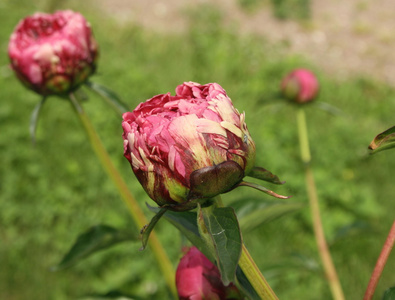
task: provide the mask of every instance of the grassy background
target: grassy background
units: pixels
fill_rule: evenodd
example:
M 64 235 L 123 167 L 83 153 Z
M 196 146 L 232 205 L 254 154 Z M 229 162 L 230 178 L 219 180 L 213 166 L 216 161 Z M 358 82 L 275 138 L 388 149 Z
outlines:
M 257 165 L 267 168 L 288 182 L 282 187 L 266 186 L 280 193 L 293 195 L 292 201 L 307 203 L 302 164 L 299 157 L 294 107 L 270 96 L 276 91 L 282 76 L 295 67 L 309 67 L 317 73 L 322 86 L 319 101 L 328 103 L 342 110 L 344 114 L 334 116 L 311 105 L 306 108 L 313 159 L 313 166 L 320 199 L 325 230 L 347 299 L 361 299 L 378 255 L 393 220 L 395 209 L 395 190 L 392 176 L 395 165 L 391 151 L 367 158 L 367 146 L 375 135 L 394 124 L 395 90 L 370 78 L 355 77 L 341 82 L 308 62 L 308 57 L 291 56 L 283 46 L 270 44 L 259 36 L 237 36 L 229 29 L 221 25 L 221 13 L 204 7 L 190 13 L 191 24 L 187 34 L 181 36 L 156 34 L 134 26 L 119 26 L 110 16 L 104 15 L 88 2 L 66 1 L 55 8 L 70 8 L 82 12 L 90 22 L 101 48 L 99 71 L 92 79 L 117 91 L 131 109 L 152 95 L 173 91 L 178 84 L 190 80 L 202 83 L 218 82 L 225 88 L 238 110 L 245 111 L 250 131 L 257 145 Z M 48 10 L 49 4 L 45 1 L 23 1 L 1 0 L 0 5 L 0 52 L 0 95 L 0 148 L 1 152 L 0 175 L 0 299 L 75 299 L 89 294 L 120 290 L 149 299 L 168 299 L 166 288 L 149 250 L 138 252 L 139 242 L 125 243 L 97 254 L 67 270 L 52 273 L 49 268 L 58 263 L 79 234 L 93 225 L 104 223 L 119 228 L 133 228 L 133 224 L 116 190 L 103 171 L 87 142 L 85 134 L 67 101 L 50 97 L 39 123 L 37 146 L 31 146 L 28 130 L 30 113 L 41 97 L 24 89 L 8 69 L 7 46 L 9 36 L 19 19 L 37 10 Z M 245 243 L 280 299 L 330 299 L 330 292 L 323 277 L 310 223 L 307 204 L 303 209 L 244 234 Z M 127 180 L 133 193 L 142 203 L 150 201 L 134 177 L 129 165 L 122 155 L 121 120 L 97 97 L 93 95 L 85 106 L 114 162 Z M 175 266 L 180 256 L 181 238 L 169 224 L 162 220 L 156 228 Z M 392 254 L 378 287 L 376 299 L 380 299 L 384 290 L 395 283 L 395 258 Z M 240 189 L 223 196 L 226 204 L 242 196 L 267 198 L 256 191 Z

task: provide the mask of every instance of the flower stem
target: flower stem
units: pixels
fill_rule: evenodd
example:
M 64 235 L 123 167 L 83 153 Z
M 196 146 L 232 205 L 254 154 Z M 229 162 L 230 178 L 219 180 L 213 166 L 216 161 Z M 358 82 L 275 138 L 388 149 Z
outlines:
M 253 288 L 256 292 L 260 299 L 269 300 L 274 300 L 278 299 L 278 298 L 262 274 L 249 253 L 243 242 L 242 246 L 242 250 L 241 255 L 239 261 L 239 265 L 245 275 Z M 220 207 L 224 207 L 221 196 L 215 197 L 217 205 Z
M 344 296 L 340 282 L 330 254 L 329 248 L 326 241 L 323 228 L 320 214 L 318 197 L 313 174 L 310 164 L 311 162 L 311 158 L 306 121 L 305 113 L 303 108 L 298 108 L 297 119 L 299 139 L 302 163 L 304 163 L 305 169 L 306 186 L 308 195 L 311 213 L 313 221 L 313 227 L 316 241 L 319 253 L 320 254 L 326 277 L 328 281 L 332 295 L 334 300 L 344 300 Z
M 239 265 L 242 270 L 260 298 L 270 300 L 278 299 L 274 292 L 262 274 L 257 266 L 243 243 L 242 248 L 241 257 L 240 255 Z
M 70 94 L 70 99 L 75 110 L 89 138 L 91 144 L 103 167 L 116 186 L 123 200 L 129 209 L 131 215 L 137 226 L 141 228 L 148 222 L 142 210 L 128 188 L 125 182 L 113 164 L 108 153 L 102 143 L 90 120 L 79 103 L 74 94 Z M 151 249 L 160 267 L 164 277 L 171 292 L 176 297 L 177 293 L 175 287 L 175 277 L 174 269 L 159 240 L 154 232 L 152 232 L 148 243 L 151 247 Z
M 364 296 L 363 300 L 369 300 L 373 298 L 374 293 L 382 272 L 386 263 L 390 253 L 394 245 L 395 241 L 395 221 L 394 221 L 391 228 L 383 247 L 379 257 L 377 261 Z

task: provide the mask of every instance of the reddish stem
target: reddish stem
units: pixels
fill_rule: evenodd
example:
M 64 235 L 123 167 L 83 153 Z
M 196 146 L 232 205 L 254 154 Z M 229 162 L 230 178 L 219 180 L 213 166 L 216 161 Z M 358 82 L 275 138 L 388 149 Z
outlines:
M 379 257 L 377 261 L 371 277 L 366 291 L 363 300 L 368 300 L 372 299 L 373 296 L 377 285 L 381 275 L 390 253 L 394 245 L 395 241 L 395 221 L 394 221 L 391 228 L 387 238 L 385 242 Z

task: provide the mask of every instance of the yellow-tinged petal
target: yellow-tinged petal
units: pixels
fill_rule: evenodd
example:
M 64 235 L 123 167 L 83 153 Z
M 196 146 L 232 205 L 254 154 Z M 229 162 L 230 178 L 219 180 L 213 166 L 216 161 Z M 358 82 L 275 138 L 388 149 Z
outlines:
M 236 125 L 238 126 L 239 119 L 238 114 L 234 108 L 229 98 L 228 98 L 224 95 L 221 94 L 217 96 L 217 98 L 212 100 L 212 103 L 215 107 L 215 111 L 220 115 L 223 120 Z
M 222 121 L 220 124 L 221 126 L 231 132 L 237 136 L 241 138 L 243 138 L 243 134 L 241 130 L 238 127 L 231 123 L 226 121 Z
M 140 167 L 144 166 L 144 163 L 139 159 L 135 156 L 133 152 L 130 152 L 132 159 L 132 164 L 135 169 L 139 169 Z
M 149 172 L 152 172 L 154 169 L 154 167 L 150 160 L 149 160 L 144 152 L 144 150 L 140 147 L 139 146 L 138 150 L 142 159 L 143 159 L 144 163 L 144 164 L 147 168 L 148 173 Z
M 170 170 L 174 172 L 175 168 L 174 169 L 175 164 L 175 160 L 176 150 L 174 146 L 170 146 L 169 149 L 168 159 L 168 163 Z
M 215 134 L 221 135 L 225 137 L 227 137 L 226 132 L 222 126 L 217 122 L 207 119 L 198 119 L 197 121 L 196 119 L 196 124 L 198 132 L 202 133 Z
M 190 161 L 193 161 L 195 164 L 195 168 L 201 168 L 211 164 L 211 160 L 207 148 L 206 142 L 204 138 L 201 133 L 196 130 L 196 125 L 197 115 L 185 115 L 187 116 L 182 116 L 175 119 L 169 124 L 169 131 L 172 136 L 177 143 L 183 148 L 188 149 L 188 151 L 191 155 Z

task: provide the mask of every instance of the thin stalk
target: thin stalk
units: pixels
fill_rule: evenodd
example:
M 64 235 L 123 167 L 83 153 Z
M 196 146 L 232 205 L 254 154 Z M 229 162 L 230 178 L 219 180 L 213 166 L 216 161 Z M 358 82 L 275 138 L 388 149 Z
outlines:
M 375 267 L 372 274 L 366 291 L 363 300 L 368 300 L 372 299 L 379 280 L 381 275 L 390 253 L 394 245 L 395 241 L 395 221 L 394 221 L 391 228 L 383 247 L 378 259 Z
M 246 276 L 252 286 L 255 290 L 258 295 L 261 299 L 274 300 L 279 298 L 275 294 L 250 255 L 243 242 L 242 246 L 242 250 L 241 255 L 239 261 L 239 265 L 242 270 Z
M 314 232 L 317 245 L 324 269 L 326 277 L 328 281 L 332 295 L 334 300 L 344 300 L 344 296 L 342 288 L 334 265 L 332 259 L 325 237 L 320 214 L 318 197 L 316 187 L 312 170 L 310 165 L 311 161 L 311 157 L 308 136 L 305 113 L 303 108 L 298 108 L 297 119 L 299 139 L 302 163 L 304 163 L 305 169 L 306 186 L 309 200 Z
M 278 299 L 278 298 L 268 283 L 259 269 L 243 243 L 242 246 L 242 250 L 241 255 L 239 261 L 239 265 L 245 275 L 256 292 L 258 296 L 262 299 L 267 300 L 274 300 Z M 224 207 L 221 197 L 217 195 L 216 202 L 219 207 Z
M 90 120 L 79 103 L 74 94 L 70 94 L 70 98 L 73 106 L 89 138 L 89 140 L 95 152 L 107 173 L 117 188 L 120 194 L 122 199 L 129 209 L 131 215 L 137 226 L 141 228 L 148 223 L 148 221 L 138 203 L 129 190 L 125 182 L 113 164 L 109 155 L 102 143 Z M 175 286 L 175 274 L 174 269 L 158 238 L 154 232 L 152 232 L 148 243 L 151 247 L 151 249 L 158 263 L 169 288 L 175 298 L 177 294 Z

